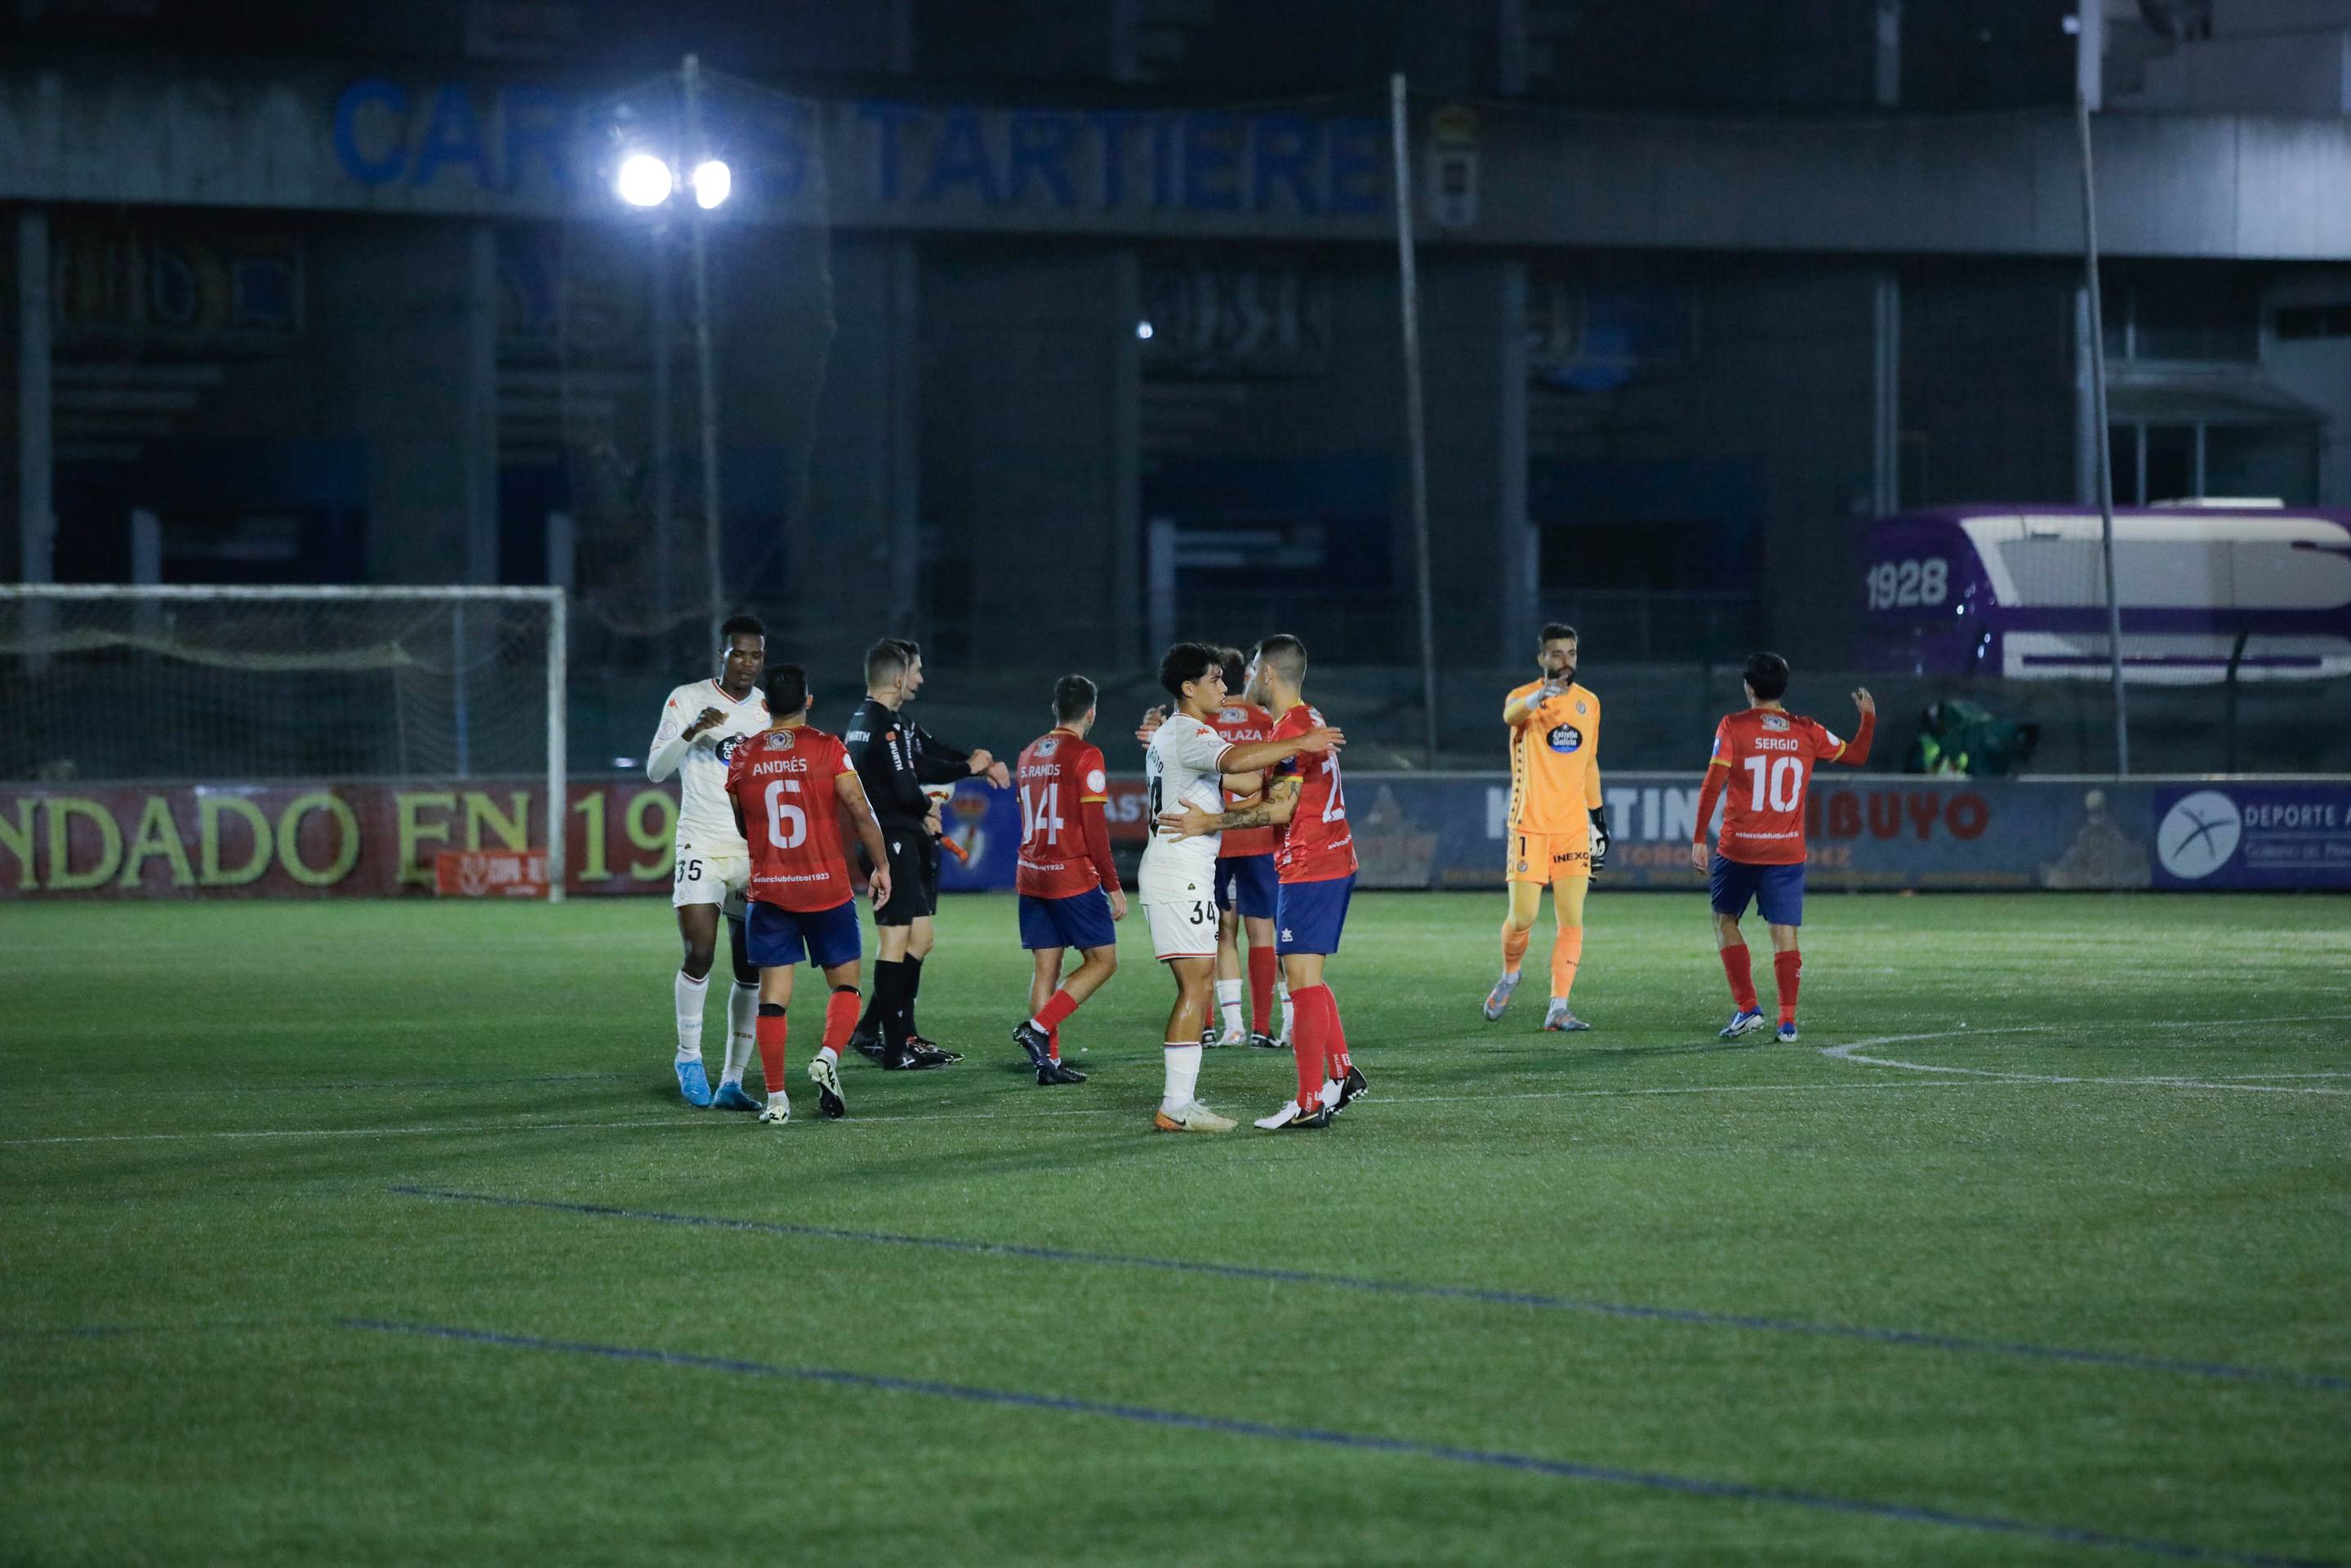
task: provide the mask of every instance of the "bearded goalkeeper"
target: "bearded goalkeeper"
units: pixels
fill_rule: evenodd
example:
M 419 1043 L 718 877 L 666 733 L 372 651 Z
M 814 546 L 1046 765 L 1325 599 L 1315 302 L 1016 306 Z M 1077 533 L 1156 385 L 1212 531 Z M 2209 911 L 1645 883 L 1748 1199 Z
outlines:
M 1551 958 L 1551 995 L 1542 1028 L 1556 1032 L 1590 1029 L 1568 1006 L 1583 950 L 1584 910 L 1592 875 L 1604 867 L 1609 843 L 1598 759 L 1601 710 L 1598 697 L 1575 679 L 1580 643 L 1574 628 L 1553 622 L 1543 627 L 1538 645 L 1541 677 L 1510 692 L 1501 716 L 1510 735 L 1511 789 L 1507 861 L 1509 909 L 1501 929 L 1502 973 L 1484 1003 L 1485 1019 L 1498 1021 L 1510 1006 L 1547 885 L 1552 890 L 1557 929 Z

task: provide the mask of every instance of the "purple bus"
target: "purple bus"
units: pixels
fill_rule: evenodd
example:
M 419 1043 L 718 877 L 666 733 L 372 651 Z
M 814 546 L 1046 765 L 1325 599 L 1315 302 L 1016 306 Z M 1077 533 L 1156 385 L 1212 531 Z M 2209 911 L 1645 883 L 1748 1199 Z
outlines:
M 2189 685 L 2222 680 L 2242 636 L 2240 676 L 2252 680 L 2351 675 L 2351 515 L 2252 500 L 2116 510 L 2114 535 L 2126 679 Z M 1991 505 L 1928 509 L 1881 519 L 1872 526 L 1865 543 L 1865 661 L 1871 668 L 2033 678 L 2105 677 L 2108 667 L 2100 516 L 2089 507 Z

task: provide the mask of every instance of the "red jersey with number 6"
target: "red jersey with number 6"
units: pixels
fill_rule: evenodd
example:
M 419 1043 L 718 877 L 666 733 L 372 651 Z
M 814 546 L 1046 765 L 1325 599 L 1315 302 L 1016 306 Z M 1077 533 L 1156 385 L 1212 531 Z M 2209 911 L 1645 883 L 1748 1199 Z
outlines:
M 1117 873 L 1108 864 L 1106 829 L 1100 845 L 1093 843 L 1089 817 L 1097 817 L 1107 798 L 1106 767 L 1100 749 L 1071 731 L 1057 728 L 1029 744 L 1019 755 L 1015 774 L 1024 828 L 1016 870 L 1016 892 L 1022 895 L 1044 898 L 1073 897 L 1099 886 L 1108 889 L 1118 887 Z
M 740 813 L 751 863 L 748 899 L 798 913 L 831 909 L 855 896 L 841 841 L 841 816 L 835 779 L 855 770 L 839 737 L 804 726 L 748 734 L 732 741 L 726 788 Z
M 1719 853 L 1743 863 L 1771 865 L 1802 863 L 1807 853 L 1804 833 L 1805 796 L 1814 761 L 1838 759 L 1847 743 L 1813 719 L 1774 709 L 1754 708 L 1724 716 L 1719 723 L 1709 766 L 1728 768 Z
M 1301 780 L 1301 795 L 1277 850 L 1277 875 L 1280 883 L 1313 883 L 1353 875 L 1357 871 L 1337 753 L 1327 750 L 1293 756 L 1271 769 L 1274 777 L 1294 776 Z M 1292 739 L 1324 725 L 1320 711 L 1302 702 L 1285 713 L 1274 727 L 1270 739 Z

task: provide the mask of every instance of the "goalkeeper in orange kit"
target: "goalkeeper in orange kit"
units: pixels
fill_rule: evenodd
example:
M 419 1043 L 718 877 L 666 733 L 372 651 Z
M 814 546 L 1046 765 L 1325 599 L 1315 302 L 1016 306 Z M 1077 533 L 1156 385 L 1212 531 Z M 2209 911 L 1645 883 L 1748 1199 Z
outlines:
M 1601 710 L 1598 697 L 1574 679 L 1580 644 L 1574 628 L 1552 622 L 1540 633 L 1540 678 L 1510 692 L 1501 716 L 1510 734 L 1511 789 L 1507 851 L 1509 909 L 1501 929 L 1502 973 L 1483 1004 L 1486 1019 L 1499 1020 L 1510 1004 L 1546 885 L 1552 889 L 1557 929 L 1551 957 L 1551 993 L 1543 1030 L 1573 1032 L 1592 1027 L 1573 1015 L 1568 1001 L 1582 956 L 1585 904 L 1592 874 L 1604 865 L 1609 842 L 1598 760 Z

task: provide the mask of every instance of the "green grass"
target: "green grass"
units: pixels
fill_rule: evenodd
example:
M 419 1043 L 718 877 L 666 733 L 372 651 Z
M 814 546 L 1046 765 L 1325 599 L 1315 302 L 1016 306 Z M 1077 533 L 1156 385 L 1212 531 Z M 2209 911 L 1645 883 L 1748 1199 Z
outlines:
M 1815 897 L 1801 1045 L 1716 1042 L 1728 1005 L 1696 899 L 1601 895 L 1575 998 L 1593 1034 L 1540 1036 L 1540 995 L 1485 1026 L 1499 896 L 1362 897 L 1332 977 L 1375 1096 L 1326 1134 L 1176 1138 L 1149 1132 L 1168 987 L 1129 927 L 1126 968 L 1064 1030 L 1088 1086 L 1036 1090 L 1004 1040 L 1025 988 L 1008 899 L 951 901 L 921 1006 L 925 1031 L 972 1053 L 946 1073 L 845 1072 L 852 1119 L 774 1128 L 677 1106 L 668 1067 L 670 915 L 655 903 L 16 906 L 0 933 L 0 1561 L 34 1563 L 2028 1563 L 2128 1560 L 2143 1552 L 1811 1506 L 1053 1409 L 351 1328 L 359 1318 L 956 1385 L 1511 1455 L 2255 1554 L 2351 1558 L 2351 931 L 2341 899 Z M 2272 1381 L 1249 1277 L 433 1200 L 401 1186 L 1452 1287 L 2272 1369 Z M 1203 1097 L 1247 1117 L 1286 1097 L 1287 1056 L 1209 1052 Z M 795 1073 L 820 1032 L 820 987 L 793 1005 Z M 1980 1075 L 1862 1064 L 1823 1051 L 1894 1035 L 1859 1053 Z

